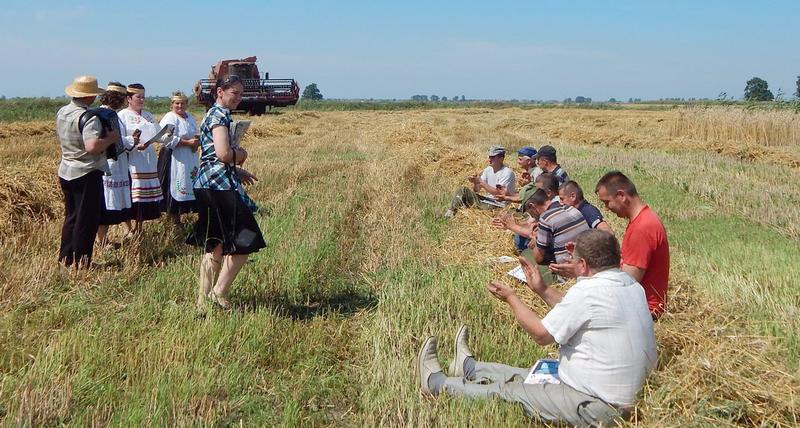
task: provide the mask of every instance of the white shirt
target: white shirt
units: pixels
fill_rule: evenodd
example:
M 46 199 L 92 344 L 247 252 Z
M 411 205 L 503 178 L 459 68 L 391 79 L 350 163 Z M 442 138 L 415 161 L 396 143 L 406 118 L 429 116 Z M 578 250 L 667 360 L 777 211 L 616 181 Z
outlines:
M 166 113 L 158 125 L 163 128 L 166 124 L 172 124 L 175 126 L 174 137 L 165 143 L 164 146 L 171 149 L 175 149 L 180 141 L 180 139 L 191 139 L 199 132 L 194 117 L 188 113 L 186 119 L 171 111 Z
M 508 189 L 508 193 L 512 194 L 516 193 L 515 188 L 515 175 L 512 169 L 504 165 L 496 174 L 491 166 L 486 167 L 481 174 L 480 179 L 487 183 L 490 187 L 495 188 L 498 184 Z M 496 198 L 490 194 L 485 197 L 496 201 Z
M 578 281 L 552 309 L 542 321 L 545 328 L 560 345 L 560 360 L 558 373 L 561 381 L 577 390 L 602 399 L 611 404 L 627 406 L 634 404 L 636 395 L 647 375 L 657 362 L 657 354 L 653 323 L 642 286 L 626 273 L 616 268 L 600 272 L 591 277 L 579 277 Z

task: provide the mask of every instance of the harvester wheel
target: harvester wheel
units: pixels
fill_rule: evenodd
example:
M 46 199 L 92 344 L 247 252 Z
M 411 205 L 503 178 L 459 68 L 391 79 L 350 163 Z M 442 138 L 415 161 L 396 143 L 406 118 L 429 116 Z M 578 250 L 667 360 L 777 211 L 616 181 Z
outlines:
M 250 114 L 255 116 L 259 116 L 264 114 L 266 110 L 266 106 L 264 105 L 255 105 L 250 108 L 249 112 Z

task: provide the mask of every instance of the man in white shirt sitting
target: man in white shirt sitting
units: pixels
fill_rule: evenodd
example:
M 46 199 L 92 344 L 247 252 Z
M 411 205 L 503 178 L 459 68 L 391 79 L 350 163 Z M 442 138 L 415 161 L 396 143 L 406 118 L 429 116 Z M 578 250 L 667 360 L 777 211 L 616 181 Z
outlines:
M 492 145 L 488 151 L 488 165 L 480 175 L 472 175 L 466 178 L 472 184 L 472 188 L 462 187 L 454 195 L 449 208 L 445 214 L 445 218 L 452 218 L 459 208 L 476 206 L 481 209 L 503 208 L 507 202 L 498 201 L 495 196 L 501 194 L 515 194 L 515 175 L 512 169 L 504 165 L 506 149 L 502 146 Z M 479 194 L 482 190 L 486 192 L 486 196 Z
M 427 337 L 418 356 L 419 379 L 421 392 L 436 395 L 441 393 L 476 398 L 497 398 L 520 404 L 529 416 L 551 422 L 566 422 L 575 426 L 610 426 L 627 416 L 634 405 L 637 393 L 657 361 L 656 346 L 652 318 L 648 310 L 643 289 L 631 276 L 619 269 L 620 247 L 614 235 L 593 228 L 584 232 L 576 239 L 572 260 L 579 275 L 578 282 L 565 293 L 544 284 L 538 270 L 523 258 L 519 258 L 530 288 L 552 308 L 543 319 L 521 301 L 512 288 L 497 282 L 490 282 L 487 287 L 491 294 L 510 306 L 520 326 L 541 346 L 560 343 L 558 374 L 561 383 L 527 384 L 523 382 L 529 372 L 528 368 L 516 368 L 496 363 L 476 362 L 467 346 L 468 330 L 463 325 L 455 338 L 455 357 L 450 367 L 452 377 L 447 377 L 439 365 L 434 337 Z

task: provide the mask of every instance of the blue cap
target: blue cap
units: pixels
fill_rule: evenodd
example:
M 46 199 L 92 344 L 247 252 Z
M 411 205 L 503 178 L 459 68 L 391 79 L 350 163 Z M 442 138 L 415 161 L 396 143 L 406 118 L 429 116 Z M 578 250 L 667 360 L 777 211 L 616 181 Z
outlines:
M 533 157 L 537 155 L 537 150 L 534 148 L 529 146 L 525 146 L 518 150 L 518 155 L 520 156 L 524 156 Z

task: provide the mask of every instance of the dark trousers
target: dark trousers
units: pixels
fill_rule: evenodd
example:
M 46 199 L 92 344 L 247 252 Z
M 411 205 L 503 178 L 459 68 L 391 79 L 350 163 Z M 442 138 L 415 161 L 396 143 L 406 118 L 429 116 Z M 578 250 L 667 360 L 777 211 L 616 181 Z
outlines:
M 104 205 L 104 197 L 101 171 L 93 171 L 75 180 L 67 180 L 59 178 L 60 186 L 64 195 L 65 209 L 65 219 L 62 229 L 59 262 L 69 267 L 74 263 L 80 268 L 90 268 L 94 243 Z

